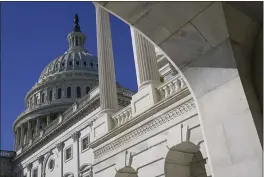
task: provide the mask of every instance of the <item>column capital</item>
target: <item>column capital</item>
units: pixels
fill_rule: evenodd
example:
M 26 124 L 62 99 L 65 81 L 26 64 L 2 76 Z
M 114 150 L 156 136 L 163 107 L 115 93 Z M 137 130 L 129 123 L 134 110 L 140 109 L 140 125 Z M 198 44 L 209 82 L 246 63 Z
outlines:
M 71 138 L 72 138 L 74 142 L 78 140 L 80 135 L 80 133 L 81 132 L 77 131 L 73 133 L 72 132 Z
M 27 164 L 26 168 L 28 169 L 26 170 L 31 170 L 33 165 L 34 164 L 31 163 Z
M 57 146 L 58 151 L 61 151 L 64 147 L 64 142 L 61 142 L 57 143 L 56 148 Z
M 44 155 L 42 155 L 38 157 L 38 162 L 41 163 L 44 161 Z

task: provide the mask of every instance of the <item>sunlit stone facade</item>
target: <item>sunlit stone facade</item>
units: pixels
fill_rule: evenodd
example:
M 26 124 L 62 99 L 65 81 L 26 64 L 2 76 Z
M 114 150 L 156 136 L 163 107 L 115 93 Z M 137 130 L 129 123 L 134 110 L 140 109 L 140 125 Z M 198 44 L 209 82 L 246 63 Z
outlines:
M 182 45 L 189 47 L 182 51 L 175 49 L 181 55 L 169 58 L 173 53 L 170 49 L 165 53 L 152 43 L 149 39 L 155 42 L 162 37 L 166 36 L 166 31 L 155 33 L 159 38 L 153 37 L 154 33 L 145 31 L 139 25 L 137 30 L 131 24 L 131 33 L 136 70 L 138 89 L 136 93 L 117 84 L 115 78 L 109 15 L 105 8 L 113 11 L 129 23 L 133 23 L 134 18 L 141 17 L 124 15 L 122 13 L 128 13 L 133 14 L 131 8 L 143 6 L 142 9 L 152 6 L 157 7 L 150 10 L 158 11 L 159 3 L 142 4 L 134 1 L 130 6 L 115 2 L 116 4 L 95 3 L 96 13 L 98 59 L 84 49 L 85 35 L 81 32 L 78 22 L 78 16 L 75 16 L 73 31 L 68 35 L 69 48 L 64 55 L 53 60 L 43 71 L 38 82 L 28 93 L 25 99 L 28 108 L 15 121 L 13 128 L 15 135 L 15 147 L 16 155 L 13 159 L 13 176 L 18 177 L 126 177 L 204 177 L 214 176 L 222 177 L 226 170 L 233 167 L 227 160 L 226 151 L 230 152 L 232 157 L 249 157 L 238 151 L 228 151 L 227 147 L 219 143 L 224 139 L 237 141 L 236 132 L 224 136 L 223 132 L 234 125 L 229 122 L 229 127 L 222 123 L 213 130 L 207 127 L 219 123 L 214 119 L 219 109 L 225 111 L 225 106 L 216 101 L 216 98 L 220 99 L 227 90 L 211 96 L 209 100 L 215 103 L 208 108 L 206 103 L 201 100 L 204 89 L 210 84 L 204 80 L 191 80 L 188 74 L 192 68 L 181 69 L 189 63 L 182 58 L 195 55 L 192 50 L 197 44 L 205 45 L 194 51 L 210 50 L 211 46 L 204 42 L 190 25 L 178 32 L 174 40 L 192 34 L 188 39 L 194 37 L 196 41 L 192 44 L 182 40 Z M 219 4 L 215 3 L 211 6 L 206 2 L 178 4 L 178 6 L 161 4 L 164 10 L 178 9 L 180 5 L 191 10 L 186 13 L 207 13 L 206 8 L 215 8 L 219 10 Z M 257 155 L 260 144 L 256 138 L 256 129 L 250 129 L 252 148 Z M 245 97 L 241 92 L 240 87 L 236 85 L 240 100 L 237 110 L 244 109 Z M 254 159 L 252 164 L 247 167 L 252 168 L 261 163 Z M 163 49 L 173 46 L 173 42 L 163 46 L 158 46 Z M 229 175 L 238 176 L 239 170 L 233 170 Z M 196 88 L 189 84 L 200 83 L 205 83 Z M 257 169 L 252 173 L 254 177 L 260 177 Z M 182 62 L 177 68 L 174 61 Z M 119 8 L 127 8 L 127 11 L 118 11 Z M 200 76 L 199 69 L 193 77 Z M 233 102 L 233 94 L 227 95 Z M 236 126 L 242 126 L 242 122 L 237 122 Z M 218 115 L 218 122 L 223 121 Z M 233 90 L 232 83 L 228 88 Z M 148 34 L 148 40 L 143 33 Z M 231 118 L 235 117 L 230 111 Z M 201 19 L 197 19 L 196 23 L 199 23 Z M 176 41 L 174 45 L 180 47 Z M 208 119 L 208 115 L 215 115 Z M 223 166 L 221 158 L 225 161 Z M 214 124 L 208 124 L 215 120 Z M 252 122 L 246 126 L 252 126 Z M 215 43 L 217 38 L 212 39 Z M 207 75 L 205 71 L 202 76 Z

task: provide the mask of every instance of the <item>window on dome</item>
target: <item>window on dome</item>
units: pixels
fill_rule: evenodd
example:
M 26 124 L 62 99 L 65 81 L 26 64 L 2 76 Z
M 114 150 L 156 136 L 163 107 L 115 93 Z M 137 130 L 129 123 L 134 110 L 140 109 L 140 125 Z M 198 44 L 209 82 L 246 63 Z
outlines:
M 56 64 L 55 66 L 56 70 L 58 68 L 58 64 Z
M 60 89 L 59 87 L 58 92 L 57 98 L 60 99 L 61 99 L 61 87 Z
M 90 63 L 91 68 L 93 68 L 93 63 Z
M 84 66 L 86 66 L 86 62 L 84 62 Z
M 86 87 L 86 94 L 88 94 L 90 90 L 90 87 Z
M 67 90 L 67 98 L 71 98 L 71 87 L 68 87 Z
M 41 102 L 44 103 L 45 101 L 45 94 L 43 92 L 41 95 Z
M 50 90 L 49 93 L 49 101 L 52 101 L 52 90 Z
M 76 61 L 76 65 L 79 65 L 79 61 Z
M 73 65 L 72 64 L 72 61 L 69 61 L 69 66 Z
M 65 62 L 62 62 L 62 66 L 64 67 L 65 66 Z
M 77 98 L 81 98 L 81 89 L 82 88 L 78 87 L 76 89 Z

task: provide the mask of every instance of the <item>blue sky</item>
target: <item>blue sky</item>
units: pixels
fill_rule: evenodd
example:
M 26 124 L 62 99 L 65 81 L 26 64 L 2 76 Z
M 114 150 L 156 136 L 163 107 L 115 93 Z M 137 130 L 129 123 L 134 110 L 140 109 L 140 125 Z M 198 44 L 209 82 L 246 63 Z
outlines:
M 21 112 L 25 110 L 24 98 L 26 94 L 38 79 L 41 72 L 48 63 L 56 57 L 62 54 L 67 50 L 68 44 L 66 37 L 73 27 L 73 21 L 74 13 L 78 13 L 81 29 L 86 36 L 86 49 L 94 55 L 97 55 L 96 40 L 95 7 L 91 2 L 3 2 L 2 8 L 1 31 L 2 29 L 1 40 L 2 47 L 1 56 L 1 149 L 13 150 L 13 138 L 12 125 L 14 121 Z M 111 25 L 116 75 L 117 81 L 123 86 L 137 91 L 135 70 L 130 32 L 129 26 L 115 17 L 111 16 Z

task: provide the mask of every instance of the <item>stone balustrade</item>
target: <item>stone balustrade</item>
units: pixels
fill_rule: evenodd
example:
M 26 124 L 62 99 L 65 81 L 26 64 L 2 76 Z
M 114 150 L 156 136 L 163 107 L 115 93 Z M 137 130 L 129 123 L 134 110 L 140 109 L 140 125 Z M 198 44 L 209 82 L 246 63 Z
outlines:
M 159 91 L 160 96 L 160 100 L 166 99 L 167 98 L 176 93 L 177 93 L 182 90 L 186 88 L 186 84 L 182 77 L 179 75 L 177 75 L 173 77 L 164 83 L 160 85 L 157 88 L 158 93 Z
M 15 152 L 14 151 L 10 151 L 0 150 L 0 157 L 4 157 L 11 158 L 15 157 Z
M 117 127 L 126 122 L 132 118 L 132 112 L 131 105 L 128 105 L 128 106 L 124 108 L 112 116 L 113 121 L 114 119 L 115 127 Z

